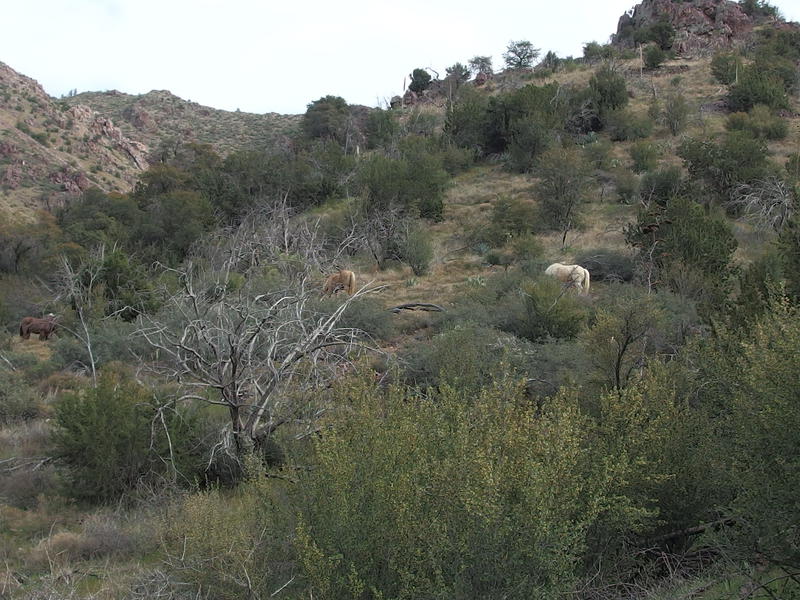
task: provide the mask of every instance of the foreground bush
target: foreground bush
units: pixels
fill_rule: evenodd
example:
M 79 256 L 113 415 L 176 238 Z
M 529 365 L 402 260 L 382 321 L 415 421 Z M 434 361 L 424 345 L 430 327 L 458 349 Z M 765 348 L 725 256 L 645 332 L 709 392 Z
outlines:
M 403 390 L 392 389 L 385 398 L 366 383 L 348 387 L 338 404 L 348 408 L 314 444 L 314 470 L 302 475 L 299 487 L 300 520 L 296 540 L 299 563 L 315 596 L 326 598 L 552 598 L 571 589 L 579 572 L 579 562 L 593 526 L 634 527 L 647 513 L 617 493 L 631 465 L 619 456 L 600 456 L 586 451 L 593 429 L 590 420 L 579 412 L 575 399 L 561 394 L 538 409 L 525 400 L 520 387 L 508 381 L 467 397 L 450 388 L 430 399 L 405 398 Z
M 101 377 L 96 388 L 68 394 L 57 404 L 55 418 L 57 427 L 53 435 L 56 456 L 65 464 L 71 494 L 77 498 L 93 501 L 113 500 L 136 487 L 141 481 L 163 474 L 175 476 L 183 470 L 190 479 L 199 469 L 200 460 L 192 431 L 192 422 L 173 410 L 165 410 L 161 416 L 157 414 L 158 407 L 151 392 L 136 383 L 110 374 Z

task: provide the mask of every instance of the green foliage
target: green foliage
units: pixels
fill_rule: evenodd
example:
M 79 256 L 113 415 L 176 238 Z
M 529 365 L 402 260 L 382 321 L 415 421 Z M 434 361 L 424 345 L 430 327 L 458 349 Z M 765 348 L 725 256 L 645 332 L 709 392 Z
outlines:
M 468 81 L 470 76 L 470 69 L 466 66 L 459 62 L 455 62 L 452 66 L 446 68 L 447 77 L 454 79 L 458 83 L 462 83 Z
M 583 48 L 583 58 L 588 62 L 594 62 L 613 58 L 616 52 L 614 47 L 610 44 L 602 45 L 595 41 L 593 41 L 585 44 Z
M 639 115 L 624 109 L 609 111 L 605 118 L 605 127 L 608 132 L 610 139 L 614 141 L 621 141 L 636 140 L 650 137 L 653 130 L 653 123 L 648 115 Z
M 409 89 L 414 92 L 419 94 L 430 87 L 431 81 L 432 79 L 430 74 L 423 68 L 415 68 L 409 76 L 410 81 L 409 85 Z
M 633 162 L 633 172 L 640 173 L 650 171 L 656 168 L 660 154 L 659 147 L 652 143 L 640 141 L 635 143 L 629 147 L 629 153 Z
M 493 74 L 492 59 L 490 56 L 476 56 L 469 60 L 469 67 L 473 75 L 481 73 L 489 75 Z
M 648 356 L 652 356 L 657 349 L 653 339 L 664 326 L 666 319 L 663 311 L 656 301 L 654 296 L 639 288 L 625 285 L 615 285 L 608 290 L 611 301 L 597 310 L 592 326 L 586 330 L 582 336 L 582 340 L 595 368 L 596 376 L 602 386 L 617 390 L 623 389 L 642 368 Z
M 419 276 L 427 274 L 433 255 L 433 248 L 430 233 L 426 231 L 424 227 L 417 226 L 409 231 L 405 237 L 401 250 L 401 259 L 410 266 L 414 275 Z
M 370 596 L 392 598 L 550 598 L 570 590 L 589 532 L 598 521 L 609 520 L 624 529 L 639 521 L 646 513 L 612 491 L 629 472 L 630 464 L 617 455 L 607 458 L 586 450 L 593 427 L 572 398 L 564 394 L 544 403 L 539 410 L 523 399 L 519 388 L 506 382 L 476 394 L 460 394 L 449 387 L 431 398 L 415 399 L 394 388 L 383 398 L 372 387 L 351 385 L 337 403 L 347 407 L 347 418 L 335 418 L 326 434 L 314 442 L 314 474 L 303 475 L 298 487 L 301 518 L 297 532 L 298 558 L 310 586 L 325 598 Z
M 538 157 L 551 145 L 553 136 L 551 129 L 539 119 L 535 117 L 517 119 L 510 130 L 510 142 L 508 148 L 508 154 L 507 165 L 515 172 L 524 173 L 532 170 Z
M 374 339 L 381 340 L 388 340 L 397 332 L 394 323 L 395 316 L 386 309 L 385 303 L 373 297 L 364 297 L 350 304 L 339 322 L 339 326 L 346 328 L 353 328 L 364 332 Z M 329 301 L 334 305 L 338 301 L 334 300 Z M 335 308 L 335 306 L 331 308 L 331 313 Z
M 614 181 L 618 197 L 621 202 L 625 204 L 631 204 L 636 203 L 641 193 L 641 181 L 639 176 L 629 169 L 623 168 L 617 170 L 614 175 Z
M 341 97 L 328 95 L 308 104 L 302 123 L 303 130 L 308 137 L 312 138 L 333 139 L 344 144 L 349 110 L 347 102 Z
M 786 138 L 788 134 L 788 125 L 787 121 L 772 113 L 769 108 L 763 105 L 757 105 L 752 107 L 748 113 L 734 113 L 729 116 L 725 125 L 728 130 L 746 131 L 754 137 L 769 140 L 778 140 Z
M 731 197 L 731 192 L 738 184 L 752 182 L 766 177 L 769 172 L 769 164 L 766 146 L 763 141 L 755 139 L 745 132 L 732 131 L 727 133 L 721 143 L 692 139 L 685 140 L 678 148 L 678 155 L 682 158 L 691 178 L 705 184 L 716 194 L 719 199 L 726 200 Z
M 747 15 L 757 17 L 776 17 L 778 14 L 777 8 L 773 6 L 766 0 L 739 0 L 739 3 L 742 9 Z
M 748 556 L 754 547 L 776 564 L 795 565 L 800 557 L 796 525 L 800 519 L 796 490 L 800 482 L 800 461 L 796 453 L 800 428 L 800 410 L 795 383 L 800 377 L 800 320 L 797 307 L 778 297 L 763 317 L 741 337 L 736 333 L 722 332 L 720 341 L 709 354 L 709 367 L 713 367 L 711 390 L 719 390 L 717 399 L 725 417 L 719 436 L 727 457 L 725 466 L 736 494 L 728 514 L 737 519 L 738 529 L 730 532 L 730 541 L 740 556 Z
M 649 45 L 644 53 L 644 64 L 646 69 L 651 70 L 658 69 L 666 59 L 667 55 L 659 45 Z
M 4 368 L 0 370 L 0 425 L 5 426 L 42 417 L 45 413 L 45 408 L 41 398 L 24 380 L 23 374 L 16 371 L 9 371 Z
M 741 70 L 738 82 L 731 86 L 727 98 L 727 103 L 731 110 L 738 112 L 747 112 L 756 105 L 762 104 L 774 110 L 789 108 L 788 99 L 783 82 L 773 74 L 759 67 L 759 65 L 754 64 L 748 66 Z
M 535 48 L 531 42 L 526 40 L 510 41 L 502 55 L 507 69 L 527 69 L 532 67 L 533 63 L 540 53 L 540 49 Z
M 624 77 L 611 67 L 606 66 L 596 71 L 590 80 L 589 85 L 593 100 L 602 115 L 606 115 L 609 111 L 613 111 L 625 107 L 628 103 L 629 99 L 626 85 Z
M 637 222 L 626 227 L 625 232 L 626 241 L 639 250 L 639 260 L 651 281 L 661 281 L 673 291 L 683 297 L 696 300 L 707 315 L 710 310 L 716 311 L 730 295 L 734 267 L 730 261 L 738 244 L 729 223 L 722 215 L 710 214 L 700 205 L 681 195 L 668 199 L 664 206 L 653 201 L 640 209 Z
M 743 63 L 741 57 L 735 53 L 722 51 L 718 51 L 713 57 L 711 61 L 711 73 L 720 84 L 729 85 L 737 81 L 739 74 L 743 68 Z
M 684 96 L 679 93 L 673 93 L 668 96 L 665 102 L 663 117 L 664 122 L 672 135 L 675 136 L 682 132 L 686 127 L 690 110 L 689 105 Z
M 444 127 L 444 132 L 453 143 L 460 147 L 474 150 L 477 154 L 481 152 L 485 144 L 485 135 L 488 101 L 487 96 L 469 87 L 460 89 L 454 101 L 448 104 Z
M 562 284 L 550 278 L 543 278 L 535 282 L 523 285 L 521 291 L 523 298 L 523 310 L 517 322 L 510 326 L 515 335 L 533 341 L 543 341 L 549 339 L 570 339 L 576 336 L 582 327 L 586 317 L 585 312 L 575 294 L 565 292 Z
M 590 168 L 575 148 L 554 148 L 542 155 L 537 165 L 536 174 L 541 178 L 537 188 L 540 201 L 540 218 L 545 227 L 563 232 L 565 238 L 567 232 L 580 226 L 581 221 L 580 206 L 586 202 L 586 193 L 589 183 Z
M 492 207 L 490 220 L 491 226 L 480 225 L 480 230 L 477 236 L 478 241 L 487 243 L 494 246 L 503 246 L 510 238 L 534 232 L 537 216 L 536 208 L 532 203 L 522 199 L 505 196 L 501 196 L 492 203 Z
M 368 148 L 386 147 L 394 141 L 399 132 L 399 125 L 392 111 L 378 108 L 370 112 L 367 118 L 367 125 L 366 127 Z
M 652 202 L 665 207 L 669 200 L 680 193 L 683 186 L 683 178 L 681 168 L 676 166 L 671 166 L 649 171 L 642 177 L 640 192 L 643 199 L 648 203 Z
M 422 217 L 437 220 L 442 219 L 443 199 L 444 192 L 449 182 L 449 176 L 444 169 L 441 155 L 434 151 L 426 139 L 415 137 L 405 139 L 401 145 L 401 158 L 393 158 L 378 153 L 361 161 L 358 175 L 358 184 L 362 191 L 366 212 L 384 211 L 396 206 Z
M 288 542 L 290 525 L 286 515 L 280 511 L 282 490 L 276 479 L 267 479 L 254 459 L 248 462 L 248 478 L 233 491 L 225 492 L 215 489 L 196 493 L 180 499 L 166 526 L 165 545 L 175 560 L 170 561 L 170 567 L 182 581 L 202 589 L 211 597 L 223 600 L 245 600 L 254 596 L 267 597 L 292 578 L 293 552 Z
M 170 410 L 162 412 L 164 420 L 158 427 L 151 427 L 158 407 L 148 390 L 134 382 L 104 374 L 100 379 L 96 388 L 68 394 L 57 404 L 55 418 L 57 427 L 53 434 L 55 454 L 66 466 L 71 495 L 77 498 L 93 501 L 110 501 L 134 489 L 140 481 L 164 471 L 167 465 L 179 472 L 185 468 L 189 475 L 198 467 L 197 458 L 192 456 L 193 442 L 190 438 L 190 423 L 184 420 L 185 416 Z M 169 434 L 169 441 L 165 434 L 165 427 Z
M 800 299 L 800 216 L 795 213 L 780 233 L 778 239 L 778 248 L 782 258 L 783 270 L 787 279 L 786 288 L 789 295 L 796 300 Z
M 612 161 L 612 154 L 613 146 L 611 142 L 604 138 L 599 138 L 582 146 L 585 159 L 597 169 L 604 170 L 610 168 Z
M 659 21 L 647 27 L 636 29 L 633 33 L 633 40 L 636 45 L 646 44 L 653 41 L 656 47 L 663 52 L 671 49 L 674 42 L 675 30 L 673 26 L 667 21 Z
M 450 386 L 463 391 L 476 393 L 482 388 L 502 377 L 504 372 L 522 375 L 527 371 L 526 355 L 530 354 L 530 349 L 524 341 L 490 327 L 466 322 L 461 322 L 435 335 L 428 343 L 409 348 L 401 355 L 405 369 L 404 376 L 407 381 L 420 388 Z

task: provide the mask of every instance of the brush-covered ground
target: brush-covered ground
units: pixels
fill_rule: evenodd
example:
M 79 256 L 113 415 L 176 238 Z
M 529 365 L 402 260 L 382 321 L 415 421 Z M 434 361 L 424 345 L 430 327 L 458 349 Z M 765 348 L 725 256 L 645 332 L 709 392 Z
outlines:
M 59 468 L 50 457 L 54 404 L 83 376 L 60 372 L 40 378 L 39 371 L 52 357 L 52 344 L 7 333 L 1 353 L 15 358 L 0 368 L 13 371 L 6 397 L 14 393 L 14 384 L 33 391 L 19 400 L 31 404 L 24 420 L 0 427 L 0 598 L 166 598 L 172 595 L 170 568 L 183 564 L 180 544 L 175 545 L 176 531 L 192 540 L 191 525 L 218 529 L 219 542 L 208 551 L 209 568 L 217 568 L 231 552 L 240 559 L 241 547 L 251 538 L 224 515 L 259 509 L 235 491 L 204 492 L 207 503 L 193 505 L 192 496 L 168 492 L 169 481 L 140 490 L 124 502 L 99 508 L 66 497 Z M 435 251 L 427 274 L 416 275 L 399 263 L 380 272 L 366 255 L 354 258 L 352 265 L 360 282 L 387 287 L 376 296 L 383 309 L 409 302 L 435 303 L 449 310 L 467 290 L 516 265 L 490 265 L 469 241 L 471 233 L 487 225 L 498 198 L 516 200 L 538 206 L 537 174 L 512 174 L 499 162 L 487 161 L 455 176 L 446 193 L 442 221 L 425 226 Z M 675 151 L 683 136 L 703 137 L 724 131 L 727 113 L 718 107 L 727 90 L 711 76 L 709 59 L 667 61 L 658 71 L 641 73 L 637 60 L 622 61 L 634 113 L 646 115 L 654 98 L 661 100 L 679 91 L 690 106 L 687 128 L 675 137 L 659 122 L 648 140 L 657 147 L 660 164 L 682 165 Z M 580 229 L 569 231 L 563 243 L 561 233 L 540 233 L 535 236 L 542 250 L 540 261 L 570 263 L 587 252 L 601 250 L 632 256 L 624 238 L 623 227 L 636 219 L 637 205 L 621 202 L 615 184 L 618 172 L 631 169 L 629 150 L 634 142 L 614 142 L 601 169 L 596 174 Z M 739 578 L 713 566 L 683 571 L 680 567 L 648 590 L 631 590 L 631 597 L 657 599 L 789 598 L 791 580 L 761 564 Z M 382 342 L 382 350 L 393 356 L 428 340 L 436 313 L 403 313 L 392 316 L 395 334 Z M 742 220 L 732 223 L 739 246 L 734 257 L 743 265 L 759 257 L 772 238 Z M 768 143 L 772 161 L 781 165 L 800 148 L 800 121 L 796 101 L 787 115 L 789 133 L 783 140 Z M 594 69 L 584 67 L 531 81 L 539 84 L 553 82 L 587 85 Z M 76 97 L 75 101 L 117 102 L 112 109 L 126 111 L 130 98 L 108 94 Z M 596 281 L 588 301 L 606 298 L 606 282 Z M 216 142 L 215 132 L 198 125 L 193 134 Z M 202 581 L 203 562 L 193 563 L 193 581 Z M 285 494 L 277 485 L 272 502 L 280 503 Z M 441 123 L 445 118 L 442 110 L 426 108 Z M 777 581 L 762 588 L 754 584 L 753 573 L 759 582 Z M 51 136 L 49 147 L 58 147 L 61 139 Z M 169 103 L 169 98 L 150 98 L 151 102 Z M 290 581 L 294 574 L 289 567 L 284 581 Z M 499 91 L 507 82 L 490 83 Z M 336 210 L 335 204 L 317 210 Z M 208 593 L 200 585 L 198 597 Z M 279 593 L 280 581 L 272 589 Z

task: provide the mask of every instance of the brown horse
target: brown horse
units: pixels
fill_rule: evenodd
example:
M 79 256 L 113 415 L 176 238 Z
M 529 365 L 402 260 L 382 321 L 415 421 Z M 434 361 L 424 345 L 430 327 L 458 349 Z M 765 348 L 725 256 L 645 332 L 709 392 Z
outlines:
M 355 276 L 353 272 L 348 270 L 340 270 L 339 272 L 331 275 L 325 281 L 322 291 L 322 296 L 328 296 L 336 294 L 341 290 L 345 290 L 348 295 L 352 295 L 355 292 L 356 282 Z
M 22 339 L 29 339 L 31 333 L 35 333 L 39 335 L 39 340 L 48 340 L 51 334 L 55 332 L 57 325 L 54 314 L 50 313 L 43 319 L 28 316 L 23 318 L 20 324 L 19 334 Z

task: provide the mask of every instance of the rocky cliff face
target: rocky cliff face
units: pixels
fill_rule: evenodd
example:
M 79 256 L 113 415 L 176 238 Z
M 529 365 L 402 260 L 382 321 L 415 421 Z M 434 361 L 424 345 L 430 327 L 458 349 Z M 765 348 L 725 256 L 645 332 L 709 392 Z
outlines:
M 673 48 L 677 53 L 685 55 L 698 55 L 746 42 L 759 22 L 746 14 L 738 3 L 731 0 L 690 0 L 686 1 L 664 0 L 645 0 L 620 18 L 616 34 L 612 36 L 612 43 L 622 47 L 632 47 L 635 43 L 635 33 L 659 22 L 667 22 L 675 28 L 676 34 Z
M 142 171 L 147 168 L 148 146 L 126 136 L 111 120 L 86 106 L 76 105 L 71 107 L 48 96 L 36 81 L 18 73 L 0 61 L 0 215 L 17 220 L 30 220 L 36 209 L 57 207 L 90 187 L 97 187 L 106 191 L 128 191 Z

